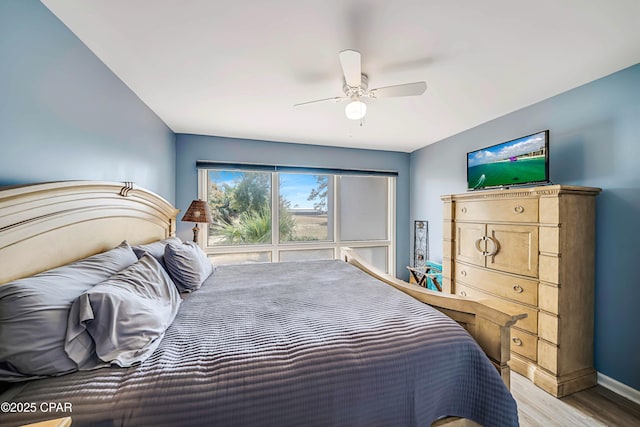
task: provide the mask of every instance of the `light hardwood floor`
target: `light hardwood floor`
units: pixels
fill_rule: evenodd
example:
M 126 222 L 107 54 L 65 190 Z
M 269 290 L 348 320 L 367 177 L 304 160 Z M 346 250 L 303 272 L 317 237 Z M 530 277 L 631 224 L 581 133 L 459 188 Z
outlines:
M 518 404 L 519 419 L 521 427 L 618 426 L 625 427 L 640 426 L 640 406 L 624 398 L 601 386 L 596 386 L 586 390 L 558 399 L 545 392 L 534 385 L 524 377 L 512 371 L 511 376 L 511 391 Z

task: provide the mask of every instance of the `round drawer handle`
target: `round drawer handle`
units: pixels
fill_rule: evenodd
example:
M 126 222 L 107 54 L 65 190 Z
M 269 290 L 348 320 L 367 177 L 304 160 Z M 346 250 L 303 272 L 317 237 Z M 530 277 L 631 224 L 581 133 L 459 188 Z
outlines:
M 519 285 L 514 285 L 512 288 L 515 292 L 520 293 L 521 293 L 525 290 Z
M 461 270 L 460 273 L 461 275 L 466 277 L 467 276 L 467 272 L 465 270 Z
M 466 207 L 462 207 L 461 210 L 462 213 L 466 213 L 467 212 L 467 208 Z
M 521 339 L 517 337 L 513 337 L 512 340 L 513 343 L 518 346 L 522 346 L 522 341 Z
M 467 295 L 466 290 L 465 292 L 464 290 L 460 292 L 460 295 L 464 297 L 468 296 Z
M 524 207 L 520 205 L 518 205 L 514 207 L 514 212 L 518 214 L 520 214 L 524 212 Z

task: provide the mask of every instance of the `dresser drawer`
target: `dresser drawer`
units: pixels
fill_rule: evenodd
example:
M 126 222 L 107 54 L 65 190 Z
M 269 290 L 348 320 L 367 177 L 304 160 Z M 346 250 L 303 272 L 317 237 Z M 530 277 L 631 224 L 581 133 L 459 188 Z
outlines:
M 511 351 L 517 353 L 534 361 L 537 361 L 537 346 L 538 340 L 536 335 L 533 335 L 512 327 L 511 332 L 511 340 L 510 347 Z
M 536 335 L 538 324 L 538 313 L 537 309 L 526 306 L 497 297 L 455 280 L 455 293 L 460 296 L 466 297 L 466 296 L 480 300 L 492 307 L 511 315 L 526 313 L 528 317 L 517 321 L 516 326 L 532 333 Z
M 459 263 L 455 263 L 455 279 L 492 294 L 530 305 L 537 306 L 538 302 L 538 282 L 534 280 L 502 274 Z
M 538 198 L 515 198 L 517 199 L 501 200 L 459 201 L 455 203 L 455 216 L 456 220 L 464 221 L 501 222 L 525 222 L 529 223 L 538 221 Z

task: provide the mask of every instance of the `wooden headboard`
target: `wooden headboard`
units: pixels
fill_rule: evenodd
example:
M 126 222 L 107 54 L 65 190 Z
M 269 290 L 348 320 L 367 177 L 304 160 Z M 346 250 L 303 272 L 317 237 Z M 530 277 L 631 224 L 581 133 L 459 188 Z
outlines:
M 0 187 L 0 284 L 31 275 L 113 248 L 124 240 L 133 245 L 161 239 L 174 235 L 176 216 L 179 211 L 164 199 L 156 194 L 135 186 L 130 182 L 122 183 L 91 181 L 64 181 L 12 187 Z

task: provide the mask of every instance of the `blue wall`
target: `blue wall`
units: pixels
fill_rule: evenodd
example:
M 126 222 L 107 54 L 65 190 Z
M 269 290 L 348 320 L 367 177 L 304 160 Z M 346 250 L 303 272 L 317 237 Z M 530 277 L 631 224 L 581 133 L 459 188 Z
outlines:
M 192 200 L 197 198 L 197 172 L 195 164 L 197 160 L 255 163 L 353 169 L 394 170 L 399 172 L 396 187 L 397 208 L 396 212 L 397 222 L 396 232 L 397 240 L 397 249 L 396 266 L 399 277 L 408 277 L 405 267 L 409 261 L 409 153 L 404 153 L 319 146 L 193 135 L 177 134 L 176 181 L 176 207 L 184 211 Z M 178 235 L 185 240 L 191 240 L 191 224 L 178 222 Z
M 442 260 L 442 216 L 440 194 L 466 192 L 466 152 L 546 129 L 550 129 L 550 175 L 553 183 L 599 187 L 604 191 L 597 197 L 595 320 L 595 366 L 598 371 L 638 390 L 640 386 L 640 341 L 638 330 L 638 305 L 640 301 L 640 281 L 638 273 L 638 242 L 640 232 L 640 64 L 512 113 L 411 153 L 411 219 L 425 219 L 429 221 L 432 258 Z
M 0 5 L 0 186 L 49 181 L 82 179 L 116 181 L 130 181 L 156 192 L 173 203 L 175 194 L 175 134 L 63 24 L 38 0 L 1 0 Z
M 399 170 L 397 189 L 397 273 L 406 278 L 405 266 L 410 260 L 410 219 L 429 220 L 431 259 L 441 260 L 442 220 L 440 194 L 465 192 L 465 152 L 544 129 L 551 130 L 551 177 L 555 183 L 596 186 L 604 190 L 597 200 L 596 297 L 595 369 L 632 387 L 640 390 L 640 341 L 635 330 L 637 303 L 640 299 L 640 285 L 636 270 L 636 241 L 640 235 L 640 134 L 640 64 L 495 120 L 410 154 L 188 135 L 176 135 L 136 97 L 92 52 L 42 4 L 35 0 L 1 0 L 0 5 L 0 186 L 55 180 L 82 179 L 132 181 L 162 195 L 183 211 L 197 194 L 196 160 L 210 160 L 289 164 L 309 166 Z M 179 236 L 190 239 L 190 225 L 178 223 Z

